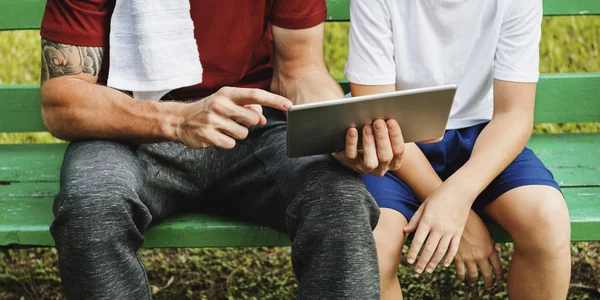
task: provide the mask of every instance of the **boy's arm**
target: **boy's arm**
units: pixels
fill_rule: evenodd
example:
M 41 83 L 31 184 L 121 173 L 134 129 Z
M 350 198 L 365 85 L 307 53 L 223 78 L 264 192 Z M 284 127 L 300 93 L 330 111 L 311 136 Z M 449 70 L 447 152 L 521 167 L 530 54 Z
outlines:
M 405 145 L 405 151 L 403 163 L 399 169 L 393 173 L 411 188 L 416 197 L 421 203 L 440 186 L 443 182 L 432 167 L 430 163 L 420 149 L 413 143 L 409 143 Z
M 456 254 L 468 214 L 469 209 L 474 200 L 493 179 L 512 162 L 523 149 L 530 137 L 533 125 L 533 113 L 536 85 L 539 75 L 539 44 L 541 36 L 542 0 L 514 1 L 505 13 L 498 41 L 494 62 L 494 113 L 491 121 L 478 137 L 469 161 L 436 190 L 419 209 L 405 230 L 408 232 L 417 230 L 407 257 L 409 261 L 415 259 L 423 245 L 424 249 L 417 265 L 423 267 L 430 261 L 436 265 L 446 255 L 445 264 L 449 264 Z M 452 202 L 451 206 L 446 204 Z

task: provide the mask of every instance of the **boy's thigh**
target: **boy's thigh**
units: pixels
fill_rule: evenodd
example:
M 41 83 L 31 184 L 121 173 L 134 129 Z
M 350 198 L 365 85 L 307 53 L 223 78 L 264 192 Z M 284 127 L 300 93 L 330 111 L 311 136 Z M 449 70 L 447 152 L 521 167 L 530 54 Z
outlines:
M 476 201 L 475 206 L 476 210 L 499 224 L 512 235 L 527 234 L 552 227 L 547 223 L 562 222 L 568 222 L 568 215 L 565 201 L 560 191 L 560 187 L 551 173 L 530 149 L 525 148 L 517 157 L 484 191 Z

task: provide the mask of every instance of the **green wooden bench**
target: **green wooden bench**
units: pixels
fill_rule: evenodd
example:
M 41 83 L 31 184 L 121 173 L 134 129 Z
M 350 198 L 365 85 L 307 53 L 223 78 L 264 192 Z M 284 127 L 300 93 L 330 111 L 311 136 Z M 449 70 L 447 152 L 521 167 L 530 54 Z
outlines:
M 48 229 L 52 219 L 52 201 L 59 188 L 59 170 L 66 144 L 23 144 L 19 145 L 0 145 L 0 246 L 52 246 L 53 242 Z M 556 135 L 540 134 L 533 136 L 529 145 L 554 173 L 564 192 L 570 211 L 572 221 L 572 241 L 600 240 L 600 133 L 574 133 Z M 146 234 L 145 247 L 229 247 L 290 245 L 287 237 L 270 229 L 238 221 L 201 214 L 188 214 L 173 217 L 150 229 Z M 535 116 L 537 123 L 600 122 L 600 73 L 542 75 L 539 84 Z M 40 115 L 39 85 L 0 85 L 0 132 L 32 132 L 45 131 Z M 45 0 L 1 0 L 0 5 L 0 30 L 38 29 L 45 4 Z M 600 0 L 545 0 L 545 15 L 600 14 Z M 328 21 L 349 21 L 348 0 L 328 0 L 329 12 Z M 489 224 L 496 241 L 509 241 L 510 237 L 494 224 Z M 348 89 L 348 81 L 340 80 L 344 89 Z

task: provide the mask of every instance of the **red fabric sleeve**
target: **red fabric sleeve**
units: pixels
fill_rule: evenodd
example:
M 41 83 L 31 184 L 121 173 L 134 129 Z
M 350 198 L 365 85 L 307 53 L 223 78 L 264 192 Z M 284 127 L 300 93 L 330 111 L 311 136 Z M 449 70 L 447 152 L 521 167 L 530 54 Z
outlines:
M 304 29 L 313 27 L 325 21 L 327 14 L 326 0 L 274 0 L 274 3 L 271 18 L 272 25 L 288 29 Z
M 107 0 L 48 0 L 42 21 L 40 34 L 44 38 L 56 42 L 67 44 L 80 46 L 99 47 L 104 46 L 108 36 L 110 24 L 110 16 L 115 5 L 110 5 Z

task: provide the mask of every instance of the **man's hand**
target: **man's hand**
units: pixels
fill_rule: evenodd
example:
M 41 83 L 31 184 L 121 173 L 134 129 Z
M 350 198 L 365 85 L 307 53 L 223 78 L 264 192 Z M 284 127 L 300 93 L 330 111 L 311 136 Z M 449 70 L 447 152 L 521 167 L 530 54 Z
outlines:
M 292 106 L 292 102 L 286 98 L 258 89 L 252 89 L 224 87 L 214 94 L 197 102 L 191 104 L 182 110 L 176 128 L 177 140 L 192 148 L 203 148 L 211 146 L 215 146 L 226 149 L 234 148 L 237 140 L 245 139 L 248 135 L 248 128 L 257 125 L 264 125 L 266 120 L 262 113 L 261 105 L 267 106 L 285 111 Z
M 446 267 L 450 265 L 454 258 L 458 250 L 461 238 L 470 209 L 470 201 L 452 201 L 458 197 L 465 197 L 465 189 L 449 184 L 448 180 L 433 192 L 421 205 L 404 230 L 407 234 L 416 230 L 412 243 L 407 256 L 407 261 L 412 264 L 416 259 L 422 246 L 425 246 L 415 267 L 416 273 L 422 273 L 427 266 L 427 272 L 431 273 L 442 259 L 446 256 L 444 263 Z
M 492 270 L 494 270 L 497 284 L 503 282 L 503 271 L 501 262 L 498 256 L 500 249 L 494 245 L 488 230 L 481 218 L 475 213 L 471 211 L 466 223 L 457 254 L 454 259 L 457 276 L 460 280 L 464 280 L 467 273 L 471 282 L 475 282 L 478 278 L 478 267 L 481 272 L 486 290 L 491 290 L 494 285 Z M 436 267 L 431 264 L 427 267 Z
M 347 131 L 345 152 L 332 154 L 336 159 L 345 166 L 362 174 L 372 174 L 378 176 L 382 176 L 389 171 L 394 171 L 400 168 L 401 163 L 404 152 L 404 141 L 400 127 L 396 120 L 388 120 L 387 122 L 382 120 L 376 120 L 373 124 L 364 126 L 362 130 L 362 153 L 359 151 L 358 140 L 358 130 L 355 128 L 351 128 Z

